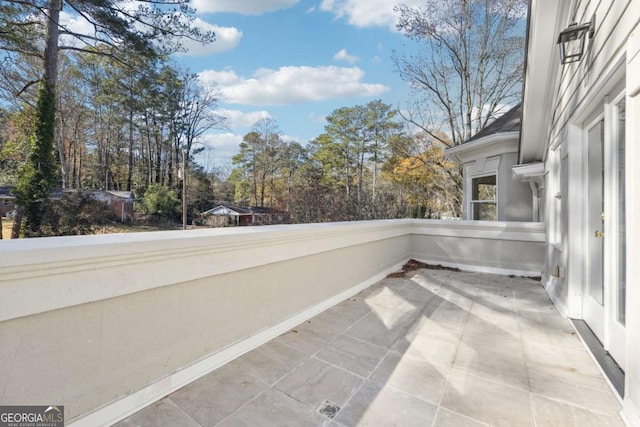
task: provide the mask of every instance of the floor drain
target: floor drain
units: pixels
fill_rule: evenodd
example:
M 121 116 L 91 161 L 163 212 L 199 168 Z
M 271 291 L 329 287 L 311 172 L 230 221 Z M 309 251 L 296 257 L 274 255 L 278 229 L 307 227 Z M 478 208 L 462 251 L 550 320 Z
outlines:
M 318 412 L 323 415 L 331 419 L 333 419 L 337 413 L 338 413 L 341 408 L 337 405 L 327 400 L 325 400 L 318 409 Z

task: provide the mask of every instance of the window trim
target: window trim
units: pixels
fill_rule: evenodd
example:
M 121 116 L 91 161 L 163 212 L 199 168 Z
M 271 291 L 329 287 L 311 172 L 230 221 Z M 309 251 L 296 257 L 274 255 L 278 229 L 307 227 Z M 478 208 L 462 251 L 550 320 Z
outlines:
M 499 221 L 499 211 L 498 209 L 499 205 L 498 201 L 499 197 L 499 178 L 498 171 L 496 168 L 495 170 L 487 171 L 469 176 L 468 182 L 469 188 L 467 206 L 469 212 L 468 216 L 470 220 L 479 221 L 480 219 L 475 218 L 474 211 L 474 205 L 481 203 L 494 204 L 495 206 L 496 217 L 494 221 Z M 474 180 L 486 177 L 490 177 L 494 176 L 496 181 L 495 188 L 495 198 L 491 200 L 477 200 L 473 198 L 473 190 Z M 488 222 L 492 220 L 484 220 Z

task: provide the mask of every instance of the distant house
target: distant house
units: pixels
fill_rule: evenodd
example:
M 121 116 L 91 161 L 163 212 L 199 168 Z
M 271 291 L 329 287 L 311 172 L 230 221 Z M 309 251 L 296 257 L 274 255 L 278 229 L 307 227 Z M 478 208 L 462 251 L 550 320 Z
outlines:
M 4 186 L 0 186 L 0 216 L 6 216 L 10 212 L 14 210 L 15 206 L 15 197 L 11 193 L 12 187 Z
M 94 199 L 105 202 L 110 206 L 113 213 L 123 222 L 134 218 L 134 204 L 135 200 L 132 191 L 98 190 L 89 190 Z
M 201 214 L 205 223 L 212 225 L 232 225 L 239 226 L 260 225 L 281 224 L 288 223 L 289 219 L 289 213 L 270 208 L 262 207 L 243 207 L 231 205 L 220 205 L 206 211 Z
M 131 220 L 134 214 L 134 198 L 132 192 L 128 191 L 97 190 L 92 189 L 82 191 L 90 194 L 95 200 L 103 202 L 109 205 L 115 216 L 122 221 Z M 15 197 L 11 192 L 14 187 L 6 186 L 0 186 L 0 215 L 4 216 L 15 209 Z M 60 199 L 66 194 L 70 194 L 79 190 L 73 189 L 63 189 L 57 188 L 52 190 L 51 199 Z
M 453 161 L 463 165 L 463 219 L 474 220 L 513 221 L 538 221 L 537 215 L 538 193 L 539 183 L 536 178 L 540 179 L 544 172 L 544 165 L 540 163 L 536 168 L 528 167 L 527 171 L 513 167 L 517 165 L 521 120 L 521 105 L 518 104 L 461 145 L 448 149 L 445 154 Z

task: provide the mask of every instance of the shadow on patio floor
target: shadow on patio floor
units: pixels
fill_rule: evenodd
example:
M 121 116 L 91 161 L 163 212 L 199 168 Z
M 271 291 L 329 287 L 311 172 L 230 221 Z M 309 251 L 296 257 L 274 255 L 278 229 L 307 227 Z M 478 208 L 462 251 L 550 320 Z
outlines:
M 569 323 L 556 310 L 539 282 L 531 279 L 437 269 L 408 269 L 402 274 L 394 274 L 358 294 L 120 422 L 117 426 L 392 426 L 587 426 L 624 426 L 618 415 L 620 406 Z

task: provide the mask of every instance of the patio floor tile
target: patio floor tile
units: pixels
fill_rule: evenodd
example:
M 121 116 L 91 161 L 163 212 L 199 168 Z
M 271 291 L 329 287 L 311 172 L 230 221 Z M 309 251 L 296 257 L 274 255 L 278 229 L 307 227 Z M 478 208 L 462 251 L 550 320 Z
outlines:
M 443 408 L 439 408 L 436 419 L 434 423 L 433 427 L 485 427 L 488 425 L 478 421 L 450 411 Z
M 387 278 L 187 386 L 120 422 L 119 427 L 179 425 L 190 426 L 323 426 L 330 427 L 375 426 L 476 427 L 481 426 L 568 426 L 624 426 L 619 414 L 620 405 L 570 324 L 554 307 L 540 283 L 530 279 L 468 272 L 423 269 L 408 272 L 402 277 Z
M 561 402 L 534 395 L 533 402 L 534 413 L 537 427 L 554 427 L 558 426 L 575 427 L 625 427 L 622 421 L 618 416 L 607 415 L 591 411 L 587 409 L 574 406 Z
M 199 427 L 200 425 L 188 415 L 170 399 L 164 399 L 140 411 L 118 424 L 123 427 L 142 427 L 146 426 L 167 427 L 181 426 L 188 427 Z
M 412 306 L 405 306 L 392 309 L 379 307 L 355 324 L 345 332 L 345 335 L 385 348 L 391 348 L 398 339 L 403 336 L 420 315 L 420 310 Z
M 487 345 L 480 348 L 476 348 L 462 344 L 458 350 L 457 356 L 454 363 L 455 368 L 466 371 L 479 376 L 519 388 L 525 390 L 529 391 L 529 380 L 526 361 L 522 349 L 514 348 L 512 353 L 493 351 L 489 342 Z M 516 344 L 521 344 L 517 340 Z
M 270 389 L 239 410 L 221 423 L 218 425 L 226 427 L 238 427 L 242 426 L 251 427 L 260 426 L 271 427 L 296 427 L 308 425 L 321 425 L 325 420 L 323 416 L 315 411 L 310 407 L 283 393 L 274 389 Z
M 494 426 L 516 427 L 521 426 L 533 426 L 533 416 L 530 399 L 530 392 L 511 387 L 476 376 L 454 368 L 449 378 L 449 383 L 440 406 Z
M 274 384 L 297 366 L 307 360 L 308 356 L 304 353 L 290 346 L 274 340 L 244 355 L 232 362 L 246 372 L 259 378 L 269 384 Z
M 384 357 L 388 350 L 356 339 L 345 335 L 341 335 L 316 354 L 316 357 L 329 363 L 342 368 L 362 377 L 368 377 Z
M 342 407 L 362 383 L 362 379 L 354 375 L 315 358 L 311 358 L 294 370 L 273 387 L 300 401 L 313 407 L 319 407 L 326 399 Z
M 421 359 L 399 354 L 395 352 L 390 352 L 371 376 L 370 380 L 384 385 L 389 386 L 424 400 L 437 404 L 442 396 L 447 382 L 447 378 L 449 371 L 449 367 L 435 364 Z
M 406 393 L 375 383 L 367 382 L 360 389 L 354 397 L 338 415 L 335 420 L 346 426 L 398 426 L 409 427 L 414 426 L 418 427 L 429 426 L 433 421 L 437 406 Z
M 169 396 L 181 409 L 203 426 L 213 426 L 259 394 L 268 388 L 268 384 L 263 381 L 232 364 L 228 364 L 177 391 Z

